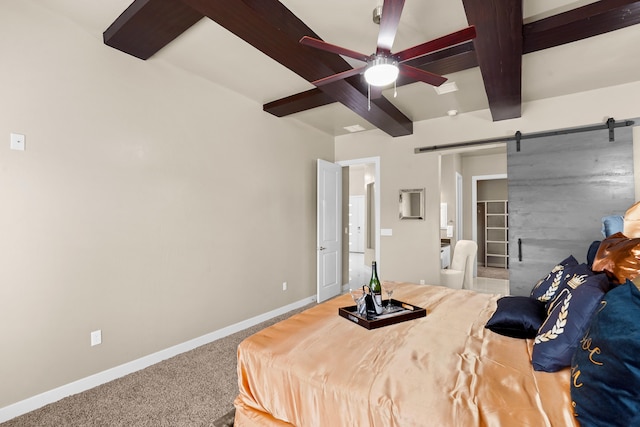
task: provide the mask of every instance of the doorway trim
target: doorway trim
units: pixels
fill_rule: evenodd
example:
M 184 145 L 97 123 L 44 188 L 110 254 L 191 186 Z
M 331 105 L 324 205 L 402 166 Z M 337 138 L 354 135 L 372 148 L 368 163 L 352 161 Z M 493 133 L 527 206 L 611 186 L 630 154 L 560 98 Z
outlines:
M 463 185 L 463 176 L 456 170 L 456 204 L 455 223 L 455 227 L 456 231 L 455 238 L 456 242 L 463 239 L 464 223 L 464 208 Z
M 378 274 L 380 275 L 381 268 L 380 257 L 380 190 L 381 186 L 380 177 L 380 156 L 372 157 L 348 160 L 336 161 L 335 163 L 343 167 L 368 164 L 373 164 L 375 172 L 374 177 L 375 182 L 374 189 L 374 205 L 375 219 L 374 223 L 375 231 L 375 258 L 377 265 Z

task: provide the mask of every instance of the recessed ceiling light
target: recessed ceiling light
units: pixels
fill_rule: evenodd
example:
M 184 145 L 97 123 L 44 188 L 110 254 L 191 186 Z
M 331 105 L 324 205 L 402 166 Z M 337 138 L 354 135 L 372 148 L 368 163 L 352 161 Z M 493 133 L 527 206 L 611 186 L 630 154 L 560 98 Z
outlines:
M 458 90 L 458 88 L 455 82 L 449 82 L 443 84 L 439 86 L 434 86 L 434 90 L 440 95 L 447 93 L 454 92 Z
M 458 114 L 458 110 L 452 109 L 447 111 L 447 115 L 451 117 L 456 116 Z
M 344 129 L 352 133 L 355 132 L 363 131 L 366 129 L 360 125 L 350 125 L 352 126 L 348 126 L 344 127 Z

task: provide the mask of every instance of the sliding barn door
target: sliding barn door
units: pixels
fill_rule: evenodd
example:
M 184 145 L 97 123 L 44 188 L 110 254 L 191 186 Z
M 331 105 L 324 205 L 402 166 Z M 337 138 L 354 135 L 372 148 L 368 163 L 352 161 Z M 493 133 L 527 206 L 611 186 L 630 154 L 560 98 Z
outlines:
M 580 262 L 585 262 L 589 245 L 595 240 L 602 240 L 601 227 L 601 218 L 606 215 L 623 214 L 634 202 L 632 127 L 615 128 L 615 142 L 609 142 L 609 130 L 601 130 L 523 140 L 519 153 L 515 142 L 509 142 L 507 150 L 509 209 L 509 261 L 510 290 L 512 295 L 527 295 L 538 280 L 550 271 L 553 266 L 571 254 Z

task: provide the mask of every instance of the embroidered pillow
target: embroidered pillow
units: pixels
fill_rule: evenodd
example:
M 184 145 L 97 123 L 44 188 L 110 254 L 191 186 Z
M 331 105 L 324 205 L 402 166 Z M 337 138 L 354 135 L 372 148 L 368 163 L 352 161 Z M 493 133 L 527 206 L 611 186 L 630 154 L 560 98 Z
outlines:
M 575 415 L 580 424 L 586 426 L 640 426 L 640 345 L 640 292 L 634 284 L 629 281 L 607 293 L 573 357 L 572 368 L 571 394 Z
M 540 279 L 533 288 L 531 292 L 530 297 L 546 303 L 552 300 L 559 290 L 563 276 L 564 269 L 568 266 L 573 266 L 578 265 L 577 260 L 571 255 L 556 265 L 547 276 Z
M 496 333 L 515 338 L 534 338 L 537 334 L 539 329 L 546 317 L 545 305 L 543 302 L 524 296 L 505 296 L 497 300 L 497 309 L 484 327 Z
M 580 339 L 584 334 L 595 311 L 609 286 L 607 277 L 603 274 L 598 274 L 585 277 L 578 275 L 572 277 L 556 298 L 549 315 L 539 330 L 534 342 L 532 354 L 532 363 L 535 371 L 555 372 L 571 365 L 571 359 L 578 345 Z
M 580 265 L 567 266 L 564 270 L 564 274 L 559 282 L 558 289 L 554 297 L 546 303 L 546 307 L 547 315 L 551 313 L 563 290 L 567 288 L 575 289 L 580 284 L 585 282 L 588 277 L 594 275 L 593 271 L 585 264 L 578 264 Z

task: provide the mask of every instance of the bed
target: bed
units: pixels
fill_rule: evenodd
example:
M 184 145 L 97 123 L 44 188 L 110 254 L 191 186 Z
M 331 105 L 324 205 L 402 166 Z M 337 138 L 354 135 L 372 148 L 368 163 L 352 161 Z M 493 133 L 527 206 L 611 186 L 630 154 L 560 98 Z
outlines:
M 348 294 L 320 304 L 247 338 L 238 348 L 239 394 L 235 401 L 236 413 L 234 426 L 364 426 L 377 427 L 444 426 L 577 426 L 572 410 L 570 390 L 570 367 L 552 373 L 534 370 L 531 363 L 533 340 L 508 337 L 484 328 L 496 309 L 500 296 L 435 286 L 401 283 L 394 293 L 393 298 L 426 308 L 428 316 L 376 329 L 368 330 L 338 315 L 338 308 L 354 304 Z

